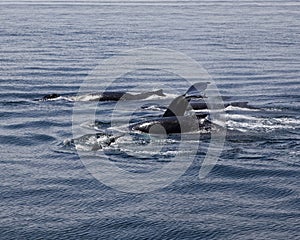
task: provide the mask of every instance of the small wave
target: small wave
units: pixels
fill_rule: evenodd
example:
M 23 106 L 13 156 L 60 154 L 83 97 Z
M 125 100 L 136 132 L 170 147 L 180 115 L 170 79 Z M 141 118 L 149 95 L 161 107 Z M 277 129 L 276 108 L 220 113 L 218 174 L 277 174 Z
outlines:
M 300 119 L 290 118 L 285 117 L 283 118 L 274 119 L 278 122 L 284 124 L 299 126 L 300 124 Z
M 152 95 L 148 97 L 146 98 L 138 100 L 140 101 L 144 101 L 153 100 L 157 100 L 166 99 L 166 96 L 165 96 Z
M 167 109 L 166 107 L 158 105 L 159 104 L 149 104 L 145 106 L 142 106 L 142 109 L 149 111 L 163 111 Z
M 81 95 L 66 97 L 65 99 L 69 101 L 81 101 L 85 102 L 90 101 L 97 101 L 103 96 L 100 94 L 87 94 L 85 95 Z
M 97 120 L 93 122 L 85 122 L 81 124 L 80 123 L 80 127 L 93 130 L 100 131 L 104 129 L 104 128 L 108 128 L 110 126 L 111 122 L 109 121 L 101 121 Z
M 68 100 L 68 98 L 67 97 L 59 96 L 58 97 L 46 99 L 36 99 L 34 100 L 43 101 L 55 101 L 64 100 Z
M 250 112 L 255 111 L 261 111 L 258 109 L 252 108 L 242 107 L 234 106 L 230 105 L 226 107 L 225 110 L 228 111 L 252 111 Z
M 289 117 L 279 118 L 259 118 L 250 116 L 238 115 L 231 115 L 230 117 L 229 115 L 229 120 L 227 121 L 227 125 L 228 129 L 233 130 L 237 130 L 242 132 L 253 131 L 251 130 L 258 131 L 264 131 L 268 132 L 281 129 L 295 129 L 299 127 L 300 123 L 300 119 L 288 118 Z
M 164 157 L 169 158 L 167 157 L 182 156 L 187 156 L 195 153 L 192 151 L 187 151 L 189 150 L 183 151 L 174 150 L 160 151 L 153 151 L 153 147 L 148 150 L 139 150 L 127 148 L 120 148 L 120 151 L 125 152 L 129 155 L 134 156 L 138 156 L 138 158 L 151 158 Z
M 233 119 L 237 120 L 235 119 L 242 120 L 249 120 L 256 121 L 260 119 L 252 116 L 241 114 L 226 114 L 226 118 L 229 119 Z

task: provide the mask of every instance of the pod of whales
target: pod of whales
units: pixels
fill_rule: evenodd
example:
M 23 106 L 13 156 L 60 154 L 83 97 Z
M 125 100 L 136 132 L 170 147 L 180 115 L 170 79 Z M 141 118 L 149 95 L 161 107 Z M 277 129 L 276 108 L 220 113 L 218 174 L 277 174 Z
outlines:
M 189 110 L 209 110 L 205 101 L 206 96 L 204 92 L 206 89 L 209 82 L 205 83 L 196 83 L 187 90 L 185 94 L 178 96 L 174 99 L 171 102 L 167 108 L 163 107 L 163 109 L 166 109 L 162 116 L 156 117 L 129 125 L 129 132 L 136 131 L 149 134 L 177 134 L 195 132 L 201 131 L 201 133 L 209 133 L 217 127 L 221 127 L 211 122 L 209 118 L 209 111 L 197 112 L 193 115 L 184 115 Z M 89 146 L 92 151 L 96 151 L 109 146 L 119 138 L 126 134 L 123 134 L 116 136 L 106 132 L 102 132 L 98 133 L 85 135 L 79 138 L 72 139 L 67 141 L 66 144 L 75 144 L 87 142 L 93 142 L 93 146 Z M 136 100 L 146 98 L 153 95 L 165 96 L 164 95 L 162 90 L 137 94 L 130 94 L 123 92 L 104 92 L 98 100 L 99 101 Z M 225 108 L 229 106 L 243 108 L 254 108 L 248 105 L 248 102 L 226 102 L 224 105 Z M 51 94 L 44 97 L 46 99 L 56 98 L 60 96 L 56 94 Z M 157 108 L 161 110 L 162 106 Z

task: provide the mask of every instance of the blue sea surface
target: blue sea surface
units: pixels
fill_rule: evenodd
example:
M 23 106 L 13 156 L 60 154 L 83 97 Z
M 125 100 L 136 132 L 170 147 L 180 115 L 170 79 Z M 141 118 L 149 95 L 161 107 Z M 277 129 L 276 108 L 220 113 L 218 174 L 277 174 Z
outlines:
M 300 2 L 295 0 L 253 1 L 206 0 L 202 1 L 103 2 L 89 1 L 33 2 L 0 2 L 0 163 L 0 239 L 224 239 L 300 239 L 300 30 Z M 53 101 L 39 101 L 44 95 L 53 93 L 75 97 L 83 82 L 102 61 L 125 51 L 144 47 L 171 49 L 184 54 L 195 60 L 205 68 L 219 89 L 221 96 L 233 102 L 246 101 L 254 108 L 247 109 L 234 107 L 226 108 L 228 130 L 224 147 L 217 163 L 205 178 L 198 179 L 208 140 L 204 138 L 196 157 L 182 176 L 166 187 L 142 194 L 119 191 L 97 180 L 84 165 L 79 154 L 96 156 L 103 150 L 91 151 L 87 141 L 79 149 L 69 144 L 73 136 L 73 111 L 75 102 L 64 99 Z M 168 82 L 169 89 L 180 78 L 171 74 L 141 70 L 119 79 L 119 91 L 133 90 L 131 84 L 146 85 L 145 90 L 156 90 L 155 80 Z M 169 160 L 165 155 L 147 158 L 147 153 L 140 159 L 120 154 L 114 161 L 122 168 L 133 171 L 153 171 Z M 97 118 L 102 128 L 111 118 L 111 111 L 117 106 L 112 102 L 98 104 Z M 162 111 L 153 109 L 133 116 L 144 120 L 153 115 L 160 115 Z M 122 143 L 124 153 L 133 149 L 125 138 Z M 95 131 L 95 126 L 85 126 L 86 131 Z M 181 154 L 184 159 L 185 152 L 172 152 L 171 154 Z M 114 119 L 121 124 L 122 115 Z

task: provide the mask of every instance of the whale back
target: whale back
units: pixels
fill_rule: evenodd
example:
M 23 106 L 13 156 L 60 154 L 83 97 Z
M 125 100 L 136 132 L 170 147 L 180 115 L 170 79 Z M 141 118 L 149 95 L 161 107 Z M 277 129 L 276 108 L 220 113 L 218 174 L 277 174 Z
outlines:
M 46 95 L 41 99 L 44 101 L 54 99 L 60 97 L 60 95 L 53 93 L 55 94 L 50 94 Z

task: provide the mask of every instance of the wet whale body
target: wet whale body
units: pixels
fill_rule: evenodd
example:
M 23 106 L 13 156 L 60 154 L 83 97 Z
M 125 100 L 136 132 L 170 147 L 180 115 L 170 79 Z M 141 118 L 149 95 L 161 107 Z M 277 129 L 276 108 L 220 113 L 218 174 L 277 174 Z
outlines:
M 189 105 L 189 100 L 184 96 L 179 96 L 174 99 L 168 107 L 164 114 L 160 117 L 148 120 L 130 125 L 129 128 L 132 131 L 139 131 L 144 133 L 159 134 L 172 134 L 192 132 L 199 131 L 199 130 L 204 131 L 209 131 L 211 128 L 211 123 L 208 118 L 209 114 L 205 113 L 193 115 L 184 115 Z
M 234 107 L 245 108 L 252 109 L 256 109 L 256 108 L 249 105 L 248 106 L 248 102 L 226 102 L 228 103 L 224 103 L 224 108 L 231 107 L 229 106 Z M 190 107 L 194 110 L 203 110 L 207 109 L 207 103 L 206 105 L 205 101 L 191 101 L 190 103 L 189 101 Z
M 123 134 L 116 136 L 114 136 L 110 134 L 102 132 L 96 132 L 98 133 L 91 134 L 87 134 L 77 138 L 69 139 L 66 140 L 62 143 L 66 146 L 74 146 L 79 150 L 83 150 L 83 149 L 87 150 L 96 151 L 100 149 L 106 148 L 108 147 L 112 144 L 119 138 L 123 136 Z
M 160 134 L 164 134 L 183 133 L 199 131 L 204 132 L 209 132 L 213 129 L 217 128 L 222 127 L 210 121 L 208 113 L 198 113 L 198 112 L 194 115 L 184 115 L 187 110 L 209 110 L 205 101 L 205 94 L 202 93 L 207 87 L 208 82 L 206 83 L 197 83 L 190 87 L 184 95 L 176 97 L 170 104 L 164 113 L 161 117 L 156 118 L 133 124 L 129 126 L 130 130 L 134 131 L 138 131 L 146 133 Z M 252 109 L 256 109 L 256 108 L 249 106 L 247 102 L 228 102 L 224 104 L 224 108 L 231 107 L 245 108 Z
M 167 134 L 180 133 L 193 132 L 201 130 L 210 131 L 212 122 L 208 118 L 208 114 L 197 114 L 193 116 L 191 115 L 184 115 L 189 105 L 189 100 L 196 98 L 201 99 L 205 96 L 199 92 L 206 90 L 206 88 L 208 83 L 197 83 L 190 87 L 185 94 L 177 97 L 172 101 L 163 115 L 163 116 L 153 119 L 133 124 L 128 127 L 132 131 L 138 131 L 146 133 L 159 134 Z
M 209 132 L 213 129 L 217 128 L 222 126 L 217 125 L 209 120 L 209 114 L 205 112 L 201 113 L 197 112 L 194 116 L 192 115 L 188 115 L 184 116 L 184 112 L 189 109 L 190 110 L 208 110 L 207 104 L 203 101 L 196 101 L 190 102 L 186 99 L 179 97 L 172 101 L 170 105 L 162 116 L 160 117 L 148 120 L 130 125 L 130 130 L 135 131 L 139 131 L 144 133 L 161 134 L 185 133 L 198 131 L 205 132 Z M 252 109 L 258 109 L 248 105 L 248 102 L 231 102 L 223 104 L 225 108 L 230 107 L 234 107 Z
M 53 100 L 59 99 L 63 97 L 71 101 L 105 101 L 134 100 L 138 100 L 145 99 L 151 96 L 162 96 L 162 97 L 166 96 L 163 92 L 162 88 L 159 90 L 146 92 L 135 94 L 133 94 L 125 92 L 111 92 L 109 91 L 101 93 L 95 93 L 83 95 L 75 96 L 65 96 L 57 94 L 50 94 L 46 95 L 41 99 L 42 101 Z
M 195 132 L 201 130 L 201 132 L 208 132 L 211 130 L 212 124 L 208 119 L 207 114 L 203 114 L 199 115 L 198 114 L 194 116 L 176 116 L 164 117 L 153 119 L 149 121 L 146 121 L 134 124 L 130 126 L 130 130 L 135 131 L 139 131 L 144 133 L 159 134 L 173 134 L 184 133 Z

